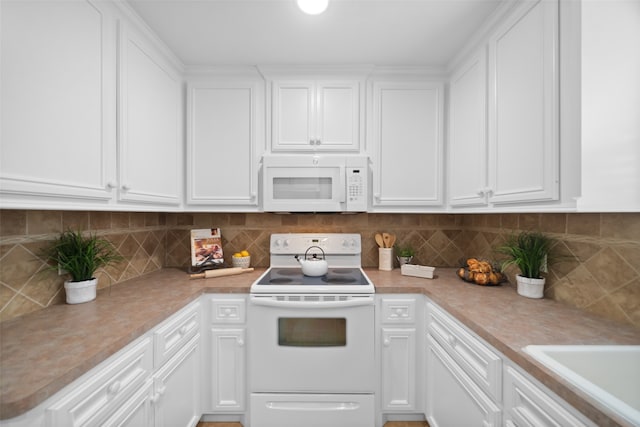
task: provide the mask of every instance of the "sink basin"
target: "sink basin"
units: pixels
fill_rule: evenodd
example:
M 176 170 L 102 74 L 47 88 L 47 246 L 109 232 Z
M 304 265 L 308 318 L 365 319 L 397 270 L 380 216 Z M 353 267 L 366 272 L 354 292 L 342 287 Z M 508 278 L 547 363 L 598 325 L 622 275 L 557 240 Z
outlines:
M 547 367 L 628 421 L 633 425 L 640 426 L 640 345 L 531 345 L 524 348 L 526 352 Z

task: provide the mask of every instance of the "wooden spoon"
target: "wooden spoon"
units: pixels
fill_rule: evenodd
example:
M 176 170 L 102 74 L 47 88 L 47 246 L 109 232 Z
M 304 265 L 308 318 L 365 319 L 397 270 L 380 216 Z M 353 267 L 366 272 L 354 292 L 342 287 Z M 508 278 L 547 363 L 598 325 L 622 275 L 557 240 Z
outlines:
M 388 247 L 391 248 L 394 246 L 396 239 L 396 235 L 391 233 L 390 232 L 389 245 Z
M 384 246 L 383 236 L 380 233 L 376 233 L 375 236 L 375 240 L 379 247 L 381 248 L 385 247 Z
M 391 235 L 390 234 L 385 232 L 385 233 L 382 234 L 384 245 L 385 248 L 390 248 Z

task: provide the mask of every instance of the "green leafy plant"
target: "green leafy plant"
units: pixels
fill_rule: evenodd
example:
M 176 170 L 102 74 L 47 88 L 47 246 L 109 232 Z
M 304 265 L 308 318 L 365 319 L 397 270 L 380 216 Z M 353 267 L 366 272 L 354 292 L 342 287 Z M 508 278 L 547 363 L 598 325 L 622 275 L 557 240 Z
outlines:
M 497 252 L 507 256 L 506 260 L 502 262 L 502 270 L 511 265 L 516 265 L 520 270 L 523 277 L 541 279 L 541 272 L 549 260 L 549 253 L 554 240 L 539 232 L 523 232 L 517 235 L 511 235 L 504 244 L 496 249 Z
M 403 258 L 413 257 L 415 255 L 415 251 L 409 246 L 401 247 L 400 246 L 396 248 L 396 256 Z
M 65 270 L 72 277 L 72 281 L 76 282 L 92 279 L 96 270 L 107 266 L 122 260 L 123 258 L 117 251 L 109 241 L 98 237 L 94 234 L 83 235 L 80 231 L 73 231 L 69 230 L 64 232 L 45 249 L 45 255 L 52 268 Z

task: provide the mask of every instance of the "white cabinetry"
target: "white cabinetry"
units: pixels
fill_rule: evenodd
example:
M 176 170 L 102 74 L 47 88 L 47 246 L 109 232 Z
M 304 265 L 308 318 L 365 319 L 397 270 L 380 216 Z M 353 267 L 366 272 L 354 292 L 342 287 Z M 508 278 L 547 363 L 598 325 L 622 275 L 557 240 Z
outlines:
M 443 157 L 443 103 L 444 95 L 443 84 L 438 82 L 373 82 L 372 139 L 373 211 L 419 211 L 441 206 L 443 202 Z
M 138 207 L 145 210 L 178 206 L 182 198 L 182 112 L 183 108 L 181 82 L 174 60 L 126 7 L 114 2 L 87 0 L 72 1 L 53 0 L 45 2 L 3 1 L 0 7 L 2 48 L 0 193 L 2 208 L 50 208 L 97 209 Z
M 258 205 L 258 163 L 264 149 L 264 82 L 256 78 L 236 79 L 211 77 L 206 79 L 191 79 L 188 84 L 187 93 L 187 204 L 191 206 L 222 207 L 227 209 L 256 210 Z
M 118 188 L 118 200 L 122 202 L 150 203 L 163 205 L 180 205 L 182 197 L 183 172 L 181 167 L 183 150 L 182 125 L 183 108 L 181 82 L 179 75 L 142 34 L 126 21 L 121 21 L 119 26 L 118 131 L 118 154 L 119 176 L 118 183 L 109 183 Z
M 196 301 L 168 319 L 156 328 L 105 361 L 24 417 L 8 421 L 8 426 L 15 427 L 105 426 L 134 427 L 194 427 L 201 416 L 200 302 Z
M 115 180 L 115 105 L 116 82 L 115 57 L 116 47 L 115 20 L 109 5 L 103 2 L 85 0 L 81 1 L 51 1 L 47 2 L 3 1 L 0 6 L 2 53 L 1 71 L 0 172 L 0 191 L 2 207 L 42 207 L 49 204 L 81 200 L 103 202 L 112 199 L 112 190 L 107 184 Z
M 495 204 L 505 203 L 553 201 L 559 199 L 559 111 L 558 80 L 558 2 L 554 0 L 522 2 L 515 12 L 504 21 L 489 40 L 489 148 L 489 202 Z
M 508 427 L 539 426 L 564 426 L 581 427 L 585 426 L 596 427 L 593 423 L 577 412 L 554 394 L 540 386 L 535 385 L 533 379 L 527 379 L 528 375 L 519 372 L 514 366 L 505 366 L 504 385 L 505 392 L 504 401 L 504 425 Z
M 241 414 L 246 408 L 246 348 L 245 344 L 246 328 L 246 298 L 242 296 L 231 296 L 217 295 L 208 299 L 209 325 L 209 346 L 204 369 L 207 382 L 204 407 L 206 413 L 228 413 Z
M 382 391 L 381 396 L 383 412 L 397 412 L 410 413 L 420 409 L 417 378 L 420 371 L 419 361 L 417 354 L 419 334 L 417 330 L 419 317 L 417 311 L 420 306 L 417 302 L 418 296 L 403 295 L 405 296 L 384 296 L 379 298 L 380 302 L 381 324 L 380 330 L 381 338 L 381 365 Z
M 273 151 L 305 151 L 309 150 L 328 151 L 358 151 L 360 147 L 360 140 L 362 121 L 360 103 L 360 82 L 356 80 L 277 80 L 273 82 L 272 104 L 272 143 L 271 147 Z
M 448 156 L 448 199 L 450 207 L 496 207 L 519 205 L 541 206 L 560 200 L 559 86 L 558 43 L 558 1 L 525 1 L 502 21 L 485 44 L 456 69 L 451 78 L 450 90 Z M 568 158 L 563 165 L 571 164 Z M 563 177 L 570 177 L 566 171 Z
M 427 323 L 428 333 L 426 347 L 427 419 L 432 426 L 480 425 L 497 427 L 501 425 L 502 413 L 499 406 L 502 398 L 502 359 L 489 348 L 463 329 L 455 320 L 431 303 L 427 303 Z
M 475 54 L 455 72 L 451 79 L 449 88 L 450 94 L 448 125 L 449 129 L 447 149 L 448 157 L 448 191 L 449 203 L 452 207 L 486 205 L 488 189 L 487 164 L 488 155 L 487 132 L 487 74 L 486 49 L 482 49 Z
M 150 337 L 145 337 L 110 359 L 90 374 L 67 394 L 45 409 L 45 427 L 67 426 L 72 427 L 99 425 L 121 407 L 128 399 L 136 390 L 142 393 L 151 389 L 147 383 L 153 368 L 153 349 Z M 131 407 L 131 412 L 119 413 L 118 418 L 126 419 L 138 411 L 134 418 L 149 416 L 147 397 L 141 396 L 145 409 L 140 413 L 136 406 Z

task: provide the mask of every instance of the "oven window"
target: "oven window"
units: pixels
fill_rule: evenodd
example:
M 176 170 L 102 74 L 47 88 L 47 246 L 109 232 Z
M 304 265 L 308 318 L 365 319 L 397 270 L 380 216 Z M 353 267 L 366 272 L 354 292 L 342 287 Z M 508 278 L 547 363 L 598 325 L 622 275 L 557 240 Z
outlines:
M 333 186 L 331 177 L 294 177 L 296 178 L 275 177 L 273 180 L 273 198 L 276 200 L 332 200 L 332 190 Z
M 278 342 L 279 346 L 303 347 L 333 347 L 346 346 L 346 318 L 278 318 Z

